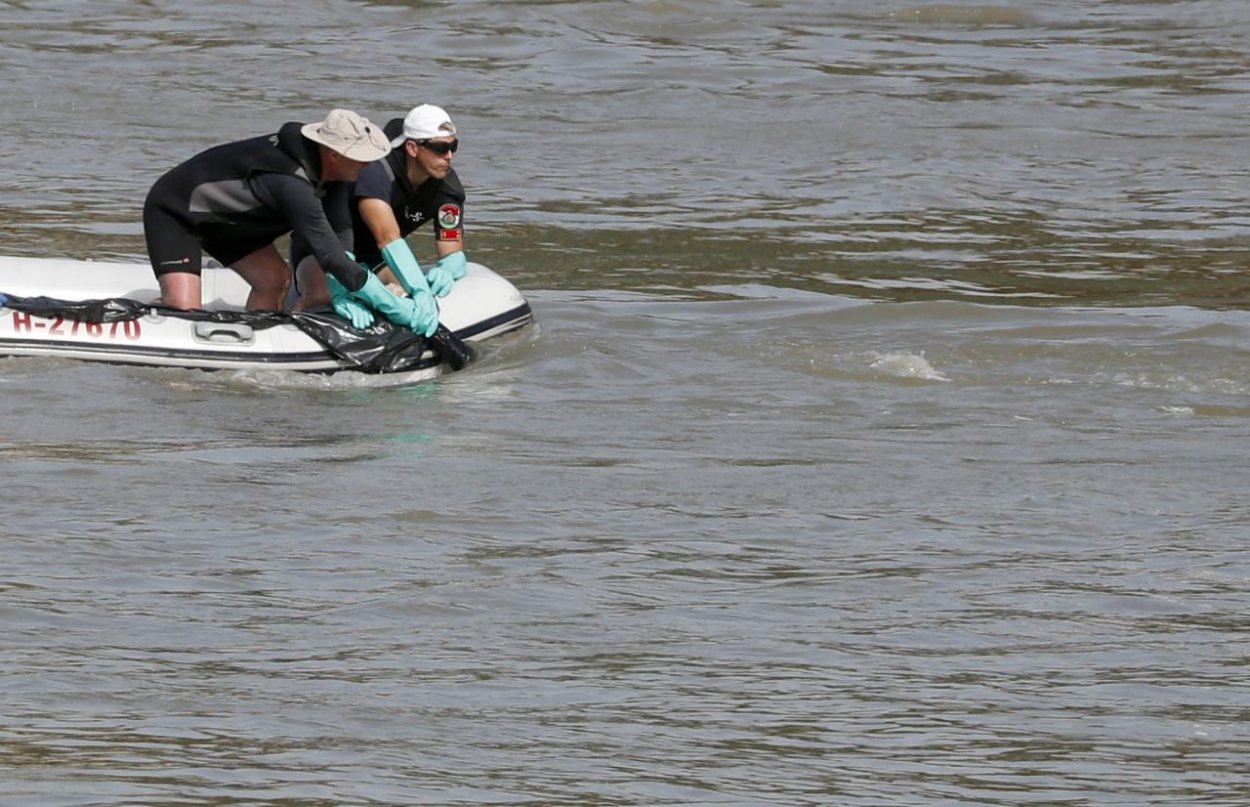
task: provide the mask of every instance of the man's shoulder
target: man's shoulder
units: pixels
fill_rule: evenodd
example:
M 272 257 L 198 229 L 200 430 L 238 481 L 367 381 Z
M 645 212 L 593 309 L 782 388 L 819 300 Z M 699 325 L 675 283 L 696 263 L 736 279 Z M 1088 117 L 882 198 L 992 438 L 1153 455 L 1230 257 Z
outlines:
M 389 199 L 393 180 L 391 174 L 387 171 L 384 159 L 369 163 L 362 168 L 354 184 L 353 196 L 364 196 Z

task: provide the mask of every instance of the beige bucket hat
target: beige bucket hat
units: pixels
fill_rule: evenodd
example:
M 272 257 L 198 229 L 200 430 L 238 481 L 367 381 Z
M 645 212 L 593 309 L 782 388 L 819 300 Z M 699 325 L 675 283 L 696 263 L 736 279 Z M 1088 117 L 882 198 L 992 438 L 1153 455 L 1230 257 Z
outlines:
M 336 108 L 331 110 L 324 121 L 304 125 L 301 129 L 302 136 L 325 146 L 346 157 L 361 162 L 372 162 L 384 157 L 390 152 L 390 146 L 380 127 L 371 124 L 369 120 L 350 110 Z

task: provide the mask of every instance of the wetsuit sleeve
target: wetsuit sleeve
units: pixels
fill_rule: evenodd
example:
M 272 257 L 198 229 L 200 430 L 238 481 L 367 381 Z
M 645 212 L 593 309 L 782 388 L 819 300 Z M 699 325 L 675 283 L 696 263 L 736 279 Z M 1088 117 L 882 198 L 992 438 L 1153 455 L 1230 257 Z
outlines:
M 350 212 L 351 196 L 351 183 L 343 182 L 329 183 L 321 205 L 327 220 L 339 241 L 346 251 L 353 251 L 353 226 Z
M 346 255 L 352 244 L 350 221 L 346 209 L 346 188 L 328 187 L 329 202 L 334 208 L 343 207 L 343 217 L 335 216 L 337 226 L 343 226 L 341 218 L 346 217 L 345 241 L 342 231 L 336 232 L 336 228 L 327 217 L 323 204 L 308 181 L 291 175 L 272 173 L 264 173 L 252 178 L 253 190 L 261 201 L 284 214 L 292 229 L 293 237 L 299 238 L 326 272 L 334 276 L 351 292 L 361 288 L 367 278 L 364 269 Z

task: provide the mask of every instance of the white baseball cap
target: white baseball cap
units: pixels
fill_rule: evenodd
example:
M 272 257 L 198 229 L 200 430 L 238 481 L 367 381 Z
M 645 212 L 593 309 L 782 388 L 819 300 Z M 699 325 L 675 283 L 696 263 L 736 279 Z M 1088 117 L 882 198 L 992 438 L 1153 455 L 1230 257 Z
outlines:
M 380 159 L 388 154 L 390 149 L 381 128 L 370 123 L 367 119 L 352 111 L 344 109 L 332 109 L 323 122 L 307 124 L 300 129 L 304 137 L 325 146 L 346 157 L 362 162 L 370 162 Z
M 426 140 L 441 137 L 455 137 L 457 131 L 447 112 L 440 107 L 429 104 L 423 104 L 411 109 L 404 119 L 402 134 L 391 141 L 390 146 L 397 148 L 407 140 Z

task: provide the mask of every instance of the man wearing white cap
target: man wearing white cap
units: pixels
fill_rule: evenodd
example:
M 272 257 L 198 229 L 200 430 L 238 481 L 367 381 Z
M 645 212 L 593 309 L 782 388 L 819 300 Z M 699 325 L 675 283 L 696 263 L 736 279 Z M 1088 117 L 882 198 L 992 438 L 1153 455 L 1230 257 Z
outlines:
M 320 123 L 286 123 L 277 133 L 213 147 L 177 166 L 158 179 L 149 192 L 144 207 L 144 227 L 149 257 L 160 286 L 162 304 L 181 309 L 201 308 L 201 261 L 204 251 L 241 275 L 251 286 L 247 308 L 281 310 L 290 281 L 291 270 L 272 242 L 290 231 L 303 240 L 342 291 L 384 313 L 392 322 L 429 335 L 438 326 L 435 306 L 419 309 L 414 301 L 396 297 L 348 254 L 352 246 L 348 186 L 365 165 L 387 156 L 391 146 L 380 129 L 350 110 L 334 109 Z
M 446 296 L 455 280 L 464 275 L 467 261 L 463 248 L 463 209 L 465 193 L 451 162 L 458 145 L 457 129 L 446 110 L 427 103 L 411 109 L 405 117 L 391 120 L 384 129 L 393 150 L 384 158 L 363 168 L 352 190 L 352 214 L 356 255 L 369 266 L 384 265 L 379 272 L 384 280 L 397 280 L 417 300 Z M 304 239 L 292 238 L 292 264 L 297 267 L 297 286 L 301 295 L 297 309 L 323 305 L 332 295 Z M 426 222 L 432 220 L 438 261 L 424 274 L 404 237 Z M 368 325 L 368 312 L 357 312 L 356 325 Z M 336 310 L 347 314 L 340 298 L 334 298 Z

